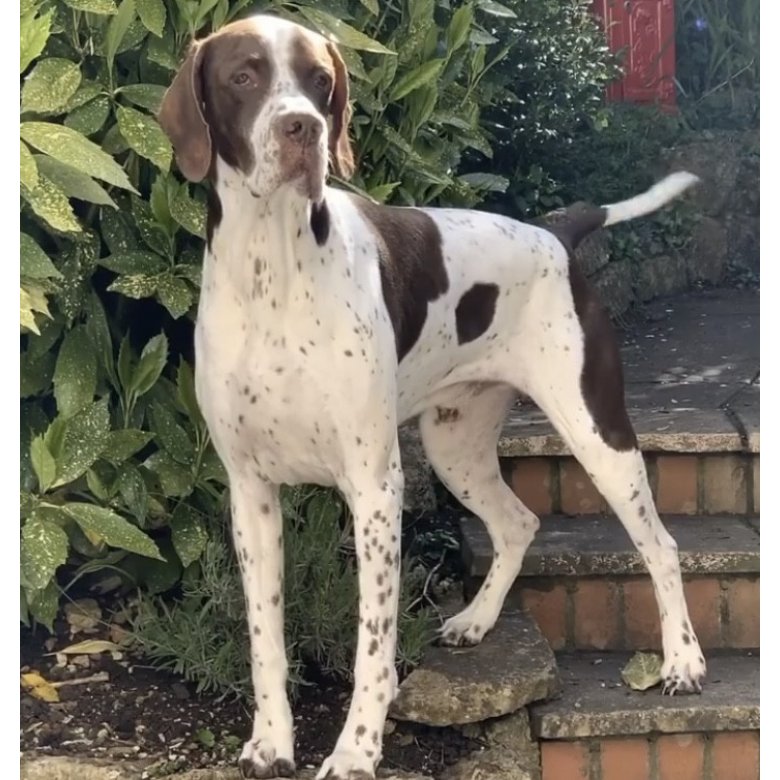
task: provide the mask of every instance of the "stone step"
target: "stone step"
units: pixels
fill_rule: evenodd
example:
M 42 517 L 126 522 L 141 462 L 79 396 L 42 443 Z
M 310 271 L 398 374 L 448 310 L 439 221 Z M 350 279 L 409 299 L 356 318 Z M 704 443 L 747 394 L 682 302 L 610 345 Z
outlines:
M 20 780 L 147 780 L 152 776 L 148 770 L 152 761 L 82 759 L 68 756 L 49 756 L 23 755 L 20 764 Z M 243 780 L 243 776 L 236 767 L 216 767 L 196 769 L 173 774 L 153 774 L 159 780 Z M 380 768 L 377 773 L 378 780 L 433 780 L 429 776 L 414 772 L 396 771 Z M 314 780 L 317 770 L 298 769 L 295 776 L 299 780 Z
M 628 654 L 595 654 L 558 655 L 562 692 L 558 699 L 530 706 L 532 734 L 540 740 L 542 780 L 581 778 L 588 780 L 648 780 L 652 778 L 684 778 L 694 780 L 758 780 L 759 713 L 759 657 L 751 654 L 733 654 L 711 657 L 708 662 L 708 677 L 701 695 L 661 696 L 658 689 L 642 692 L 631 691 L 621 680 L 620 671 L 629 658 Z
M 760 455 L 756 452 L 702 451 L 685 453 L 644 453 L 651 490 L 658 509 L 662 513 L 696 515 L 729 514 L 749 516 L 760 513 Z M 501 461 L 503 476 L 517 496 L 537 515 L 556 513 L 574 515 L 599 513 L 608 510 L 607 504 L 582 467 L 573 457 L 551 453 L 532 457 L 504 457 Z
M 401 683 L 399 693 L 390 708 L 390 718 L 436 726 L 445 726 L 474 723 L 516 712 L 529 703 L 554 696 L 559 690 L 555 659 L 551 649 L 533 620 L 523 611 L 505 610 L 492 630 L 477 647 L 453 647 L 434 646 L 428 649 L 421 664 Z
M 599 650 L 661 649 L 660 626 L 652 585 L 639 556 L 620 522 L 614 517 L 598 515 L 578 518 L 542 517 L 540 530 L 526 555 L 521 573 L 507 596 L 506 608 L 525 608 L 534 616 L 543 634 L 554 650 L 572 649 Z M 677 543 L 690 614 L 702 648 L 755 648 L 759 646 L 759 520 L 734 517 L 701 517 L 671 516 L 662 519 Z M 471 599 L 482 583 L 492 561 L 492 545 L 482 522 L 473 517 L 462 520 L 462 554 L 465 566 L 464 584 L 466 599 Z

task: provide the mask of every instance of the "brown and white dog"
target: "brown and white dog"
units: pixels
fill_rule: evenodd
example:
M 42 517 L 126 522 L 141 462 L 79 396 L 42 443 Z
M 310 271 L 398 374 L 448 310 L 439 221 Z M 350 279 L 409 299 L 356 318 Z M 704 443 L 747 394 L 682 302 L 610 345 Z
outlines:
M 608 318 L 571 254 L 582 237 L 599 227 L 646 214 L 680 194 L 696 177 L 674 173 L 642 195 L 612 206 L 585 208 L 565 222 L 545 228 L 471 210 L 386 207 L 326 185 L 329 159 L 340 176 L 349 177 L 354 164 L 347 133 L 350 114 L 346 66 L 334 45 L 315 33 L 278 18 L 255 15 L 193 44 L 164 101 L 158 118 L 172 142 L 180 170 L 190 181 L 210 180 L 208 235 L 196 332 L 196 390 L 216 448 L 231 478 L 233 530 L 247 603 L 256 709 L 253 730 L 239 763 L 244 776 L 259 778 L 294 774 L 293 722 L 286 692 L 287 665 L 284 640 L 281 484 L 314 483 L 338 487 L 354 515 L 360 598 L 354 693 L 344 729 L 317 777 L 371 778 L 381 758 L 384 718 L 396 691 L 395 655 L 403 479 L 397 434 L 398 424 L 417 416 L 427 457 L 447 488 L 486 523 L 495 551 L 491 571 L 471 604 L 442 627 L 442 641 L 454 645 L 478 643 L 494 624 L 539 522 L 502 480 L 495 447 L 507 411 L 520 391 L 530 396 L 547 415 L 618 516 L 641 553 L 652 578 L 662 619 L 665 690 L 699 690 L 706 668 L 683 595 L 676 545 L 659 520 L 625 404 L 618 347 Z

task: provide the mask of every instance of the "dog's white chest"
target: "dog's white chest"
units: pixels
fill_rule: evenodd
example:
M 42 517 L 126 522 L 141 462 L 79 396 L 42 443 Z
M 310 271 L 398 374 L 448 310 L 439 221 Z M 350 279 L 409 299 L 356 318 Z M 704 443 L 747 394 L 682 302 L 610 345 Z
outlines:
M 344 470 L 345 442 L 361 437 L 376 421 L 368 418 L 388 411 L 368 400 L 377 397 L 371 386 L 387 378 L 386 361 L 378 358 L 375 343 L 374 305 L 354 308 L 353 278 L 338 267 L 345 262 L 343 253 L 337 260 L 324 247 L 327 263 L 310 247 L 283 263 L 256 238 L 227 233 L 232 241 L 213 241 L 214 254 L 207 254 L 196 331 L 196 385 L 199 401 L 221 459 L 240 468 L 249 468 L 275 483 L 316 482 L 322 484 L 336 484 Z

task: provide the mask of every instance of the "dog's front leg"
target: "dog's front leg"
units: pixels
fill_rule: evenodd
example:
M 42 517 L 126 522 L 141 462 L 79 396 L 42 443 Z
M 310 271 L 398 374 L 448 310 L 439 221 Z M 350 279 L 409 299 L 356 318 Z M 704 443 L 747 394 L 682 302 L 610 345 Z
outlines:
M 317 777 L 332 780 L 362 780 L 373 777 L 381 756 L 384 724 L 389 704 L 396 695 L 397 681 L 395 666 L 396 630 L 400 575 L 400 543 L 403 476 L 397 442 L 385 472 L 359 473 L 343 489 L 354 516 L 354 530 L 359 572 L 359 628 L 354 673 L 354 689 L 348 716 L 334 751 L 325 761 Z
M 244 746 L 239 762 L 240 771 L 245 778 L 292 777 L 295 771 L 293 748 L 293 721 L 286 690 L 288 668 L 284 636 L 283 527 L 278 487 L 265 482 L 255 475 L 230 473 L 233 539 L 241 571 L 251 646 L 251 669 L 255 702 L 254 722 L 251 738 Z

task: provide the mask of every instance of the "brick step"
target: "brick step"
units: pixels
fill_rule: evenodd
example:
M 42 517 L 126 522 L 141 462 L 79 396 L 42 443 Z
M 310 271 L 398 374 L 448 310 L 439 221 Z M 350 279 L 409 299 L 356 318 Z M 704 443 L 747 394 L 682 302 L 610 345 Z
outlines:
M 760 513 L 760 453 L 755 452 L 702 451 L 678 453 L 644 452 L 651 489 L 659 512 L 671 514 L 706 515 L 719 514 L 751 515 Z M 551 453 L 536 457 L 502 457 L 501 462 L 504 477 L 517 496 L 537 515 L 560 513 L 572 515 L 601 513 L 608 510 L 607 504 L 582 467 L 573 457 L 558 453 L 557 449 L 551 447 Z
M 631 691 L 622 683 L 620 672 L 630 655 L 613 653 L 598 655 L 579 653 L 557 657 L 563 692 L 558 699 L 530 706 L 532 734 L 540 741 L 542 780 L 757 780 L 759 776 L 759 657 L 751 654 L 733 654 L 711 657 L 708 663 L 708 677 L 702 695 L 661 696 L 658 689 L 642 692 Z
M 523 568 L 507 597 L 507 608 L 525 607 L 533 616 L 553 650 L 593 649 L 604 650 L 661 649 L 660 624 L 652 586 L 642 561 L 616 517 L 598 516 L 572 518 L 543 516 L 540 530 L 525 557 Z M 664 516 L 665 525 L 677 542 L 690 615 L 702 648 L 755 648 L 759 646 L 759 520 L 734 517 L 704 517 Z M 473 517 L 462 520 L 462 554 L 465 566 L 464 586 L 467 598 L 472 598 L 485 578 L 492 559 L 492 545 L 482 522 Z

